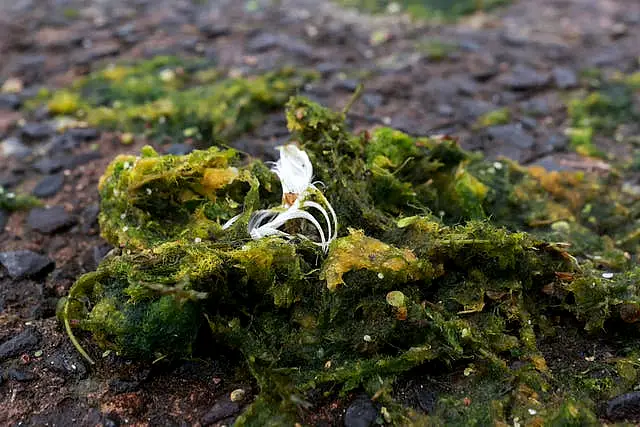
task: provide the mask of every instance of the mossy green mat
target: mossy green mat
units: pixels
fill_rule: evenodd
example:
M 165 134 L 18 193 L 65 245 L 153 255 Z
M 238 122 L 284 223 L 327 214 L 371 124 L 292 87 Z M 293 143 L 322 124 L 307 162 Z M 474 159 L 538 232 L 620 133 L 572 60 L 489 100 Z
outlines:
M 638 333 L 635 323 L 640 317 L 638 252 L 640 199 L 625 189 L 616 173 L 604 179 L 582 173 L 527 169 L 508 161 L 487 162 L 460 149 L 453 139 L 415 138 L 385 127 L 355 135 L 347 131 L 344 116 L 299 97 L 289 100 L 286 117 L 293 139 L 308 153 L 323 192 L 338 213 L 339 235 L 326 253 L 306 239 L 273 237 L 251 240 L 246 228 L 252 212 L 280 203 L 282 195 L 277 177 L 265 164 L 234 151 L 212 148 L 183 156 L 161 156 L 148 146 L 139 156 L 119 156 L 111 163 L 100 183 L 101 206 L 100 223 L 103 236 L 117 248 L 96 270 L 81 277 L 71 290 L 61 315 L 69 331 L 87 331 L 100 346 L 128 357 L 151 360 L 211 354 L 228 349 L 241 352 L 261 391 L 235 425 L 292 425 L 306 420 L 318 395 L 331 397 L 362 388 L 381 405 L 380 421 L 400 425 L 511 425 L 515 419 L 528 425 L 584 425 L 598 422 L 594 412 L 601 401 L 632 389 L 637 377 Z M 596 361 L 595 365 L 608 367 L 598 378 L 570 366 L 560 379 L 548 366 L 540 343 L 557 332 L 561 326 L 600 341 L 605 329 L 625 331 L 614 362 Z M 404 405 L 394 394 L 394 383 L 411 372 L 433 365 L 455 378 L 449 390 L 440 393 L 433 413 L 425 414 Z M 238 219 L 226 230 L 222 225 L 239 214 Z

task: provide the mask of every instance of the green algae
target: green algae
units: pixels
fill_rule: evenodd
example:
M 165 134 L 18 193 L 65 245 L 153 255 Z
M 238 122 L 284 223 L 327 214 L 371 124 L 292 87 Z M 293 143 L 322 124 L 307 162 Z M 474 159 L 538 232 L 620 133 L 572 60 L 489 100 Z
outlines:
M 293 138 L 309 153 L 316 178 L 326 183 L 323 191 L 339 215 L 339 234 L 326 255 L 306 239 L 250 238 L 246 227 L 251 212 L 278 204 L 282 196 L 277 179 L 261 161 L 243 158 L 236 151 L 213 148 L 183 156 L 160 156 L 147 146 L 139 156 L 118 156 L 108 168 L 100 182 L 102 235 L 118 249 L 93 272 L 81 277 L 72 288 L 62 316 L 70 330 L 89 332 L 98 344 L 125 356 L 151 360 L 239 350 L 261 392 L 235 425 L 280 425 L 306 421 L 318 395 L 345 395 L 360 388 L 385 406 L 380 418 L 394 425 L 504 425 L 519 421 L 528 425 L 578 425 L 593 422 L 599 402 L 631 389 L 636 375 L 637 331 L 634 326 L 640 318 L 639 253 L 640 199 L 624 190 L 622 177 L 613 174 L 605 179 L 577 172 L 548 172 L 507 161 L 488 162 L 463 150 L 448 138 L 414 138 L 393 129 L 381 128 L 355 135 L 346 130 L 345 116 L 299 97 L 289 100 L 286 119 Z M 547 366 L 545 339 L 565 329 L 567 317 L 575 324 L 570 331 L 577 336 L 601 337 L 603 329 L 627 324 L 628 336 L 615 364 L 597 379 L 569 366 L 560 378 Z M 394 396 L 394 388 L 416 370 L 435 368 L 450 375 L 456 385 L 440 392 L 434 413 L 419 413 Z M 229 229 L 222 225 L 237 214 L 241 216 Z
M 49 93 L 44 91 L 35 102 L 45 102 L 50 112 L 56 115 L 69 116 L 93 126 L 141 134 L 162 140 L 180 140 L 191 139 L 202 141 L 208 145 L 225 143 L 243 133 L 251 130 L 262 122 L 266 114 L 283 105 L 292 94 L 307 81 L 313 78 L 313 73 L 296 72 L 292 67 L 259 75 L 244 77 L 228 77 L 207 61 L 164 56 L 159 56 L 149 60 L 131 64 L 114 64 L 76 81 L 72 87 Z
M 355 7 L 367 13 L 397 13 L 399 10 L 405 12 L 417 19 L 443 21 L 451 21 L 472 13 L 489 10 L 501 6 L 509 4 L 510 0 L 401 0 L 397 1 L 385 0 L 338 0 L 338 3 L 346 7 Z
M 10 212 L 22 210 L 27 210 L 31 208 L 41 206 L 42 203 L 35 197 L 14 192 L 6 189 L 2 186 L 0 186 L 0 209 Z
M 634 105 L 634 91 L 638 90 L 638 79 L 637 74 L 623 75 L 615 75 L 607 79 L 599 72 L 587 72 L 586 76 L 589 84 L 589 89 L 574 96 L 568 103 L 568 113 L 570 121 L 570 126 L 567 131 L 572 148 L 581 155 L 603 157 L 607 154 L 598 149 L 593 140 L 595 135 L 600 135 L 611 137 L 615 135 L 618 128 L 623 124 L 636 122 L 640 117 L 640 113 Z

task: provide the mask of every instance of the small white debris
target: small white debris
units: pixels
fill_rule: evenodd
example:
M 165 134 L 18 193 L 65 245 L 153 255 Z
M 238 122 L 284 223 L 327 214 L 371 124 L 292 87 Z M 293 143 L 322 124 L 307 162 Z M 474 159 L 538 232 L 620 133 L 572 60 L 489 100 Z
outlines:
M 120 216 L 120 219 L 124 220 L 126 217 L 126 213 L 122 213 Z
M 493 167 L 497 170 L 501 170 L 503 168 L 503 164 L 500 162 L 497 161 L 493 163 Z
M 364 335 L 363 340 L 366 342 L 371 342 L 372 340 L 371 336 L 367 334 L 368 335 Z
M 160 79 L 164 82 L 169 82 L 175 79 L 176 75 L 176 74 L 173 70 L 169 69 L 165 69 L 161 71 L 159 75 Z
M 6 197 L 11 199 L 14 198 L 15 198 L 15 193 L 11 192 L 7 193 Z
M 241 389 L 236 389 L 231 392 L 230 396 L 230 400 L 233 402 L 238 402 L 244 400 L 246 394 L 245 390 Z
M 194 243 L 201 243 L 202 241 L 203 240 L 199 237 L 197 237 L 194 239 Z
M 115 189 L 113 191 L 114 196 L 117 197 L 118 197 L 120 193 L 119 190 Z
M 606 279 L 610 279 L 613 278 L 614 274 L 610 272 L 604 272 L 606 273 L 602 273 L 602 277 Z
M 122 229 L 123 232 L 127 232 L 129 228 L 128 226 L 124 226 Z
M 381 272 L 377 274 L 377 277 L 382 280 L 385 277 L 383 273 L 381 273 Z
M 390 117 L 386 116 L 382 118 L 382 120 L 383 124 L 387 126 L 391 124 L 391 120 L 392 121 Z
M 586 361 L 591 362 L 595 361 L 595 356 L 588 356 L 584 358 Z
M 400 12 L 401 10 L 401 5 L 397 2 L 392 2 L 388 4 L 387 8 L 387 12 L 390 14 L 396 14 Z
M 537 411 L 535 409 L 531 408 L 529 409 L 528 410 L 529 414 L 532 415 L 536 415 L 537 413 Z
M 126 161 L 125 161 L 123 165 L 123 167 L 126 171 L 127 170 L 131 169 L 132 166 L 130 162 Z
M 152 193 L 152 189 L 150 188 L 146 188 L 146 191 L 147 195 L 151 195 Z

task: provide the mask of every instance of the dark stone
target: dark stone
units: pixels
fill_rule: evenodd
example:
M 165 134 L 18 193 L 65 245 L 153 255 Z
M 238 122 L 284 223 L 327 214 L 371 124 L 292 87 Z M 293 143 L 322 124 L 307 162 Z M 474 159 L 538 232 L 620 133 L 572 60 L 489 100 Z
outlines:
M 198 28 L 205 36 L 211 39 L 229 35 L 231 34 L 231 27 L 227 25 L 223 24 L 201 23 Z
M 30 309 L 28 317 L 35 320 L 42 319 L 50 318 L 56 315 L 56 311 L 58 299 L 53 297 L 49 298 L 46 298 Z
M 606 414 L 607 418 L 615 421 L 620 420 L 624 420 L 632 422 L 636 422 L 640 421 L 640 392 L 637 391 L 625 394 L 616 397 L 608 401 L 607 405 Z
M 62 187 L 64 183 L 64 175 L 61 173 L 57 173 L 59 174 L 49 175 L 42 178 L 35 187 L 32 192 L 33 196 L 44 198 L 52 196 L 58 193 Z
M 56 157 L 46 157 L 39 160 L 33 164 L 33 168 L 42 174 L 51 174 L 60 171 L 64 167 L 66 160 L 64 157 L 58 156 Z
M 31 381 L 35 379 L 35 375 L 31 372 L 14 368 L 9 368 L 7 371 L 7 377 L 12 380 L 20 382 L 26 382 Z
M 0 234 L 3 232 L 6 225 L 8 221 L 11 213 L 3 209 L 0 209 Z
M 236 415 L 240 411 L 240 407 L 238 403 L 226 400 L 216 402 L 212 408 L 204 415 L 201 422 L 205 426 L 213 424 L 219 421 L 224 419 Z
M 559 89 L 567 89 L 576 87 L 578 84 L 578 79 L 576 73 L 572 69 L 564 67 L 555 67 L 552 71 L 553 76 L 555 84 Z
M 523 46 L 528 43 L 528 38 L 523 34 L 513 30 L 508 30 L 501 33 L 500 38 L 506 45 L 514 47 L 519 47 Z
M 45 360 L 44 364 L 48 369 L 65 377 L 86 378 L 88 373 L 87 367 L 85 365 L 74 353 L 61 350 L 59 350 Z
M 343 64 L 342 63 L 330 62 L 323 62 L 316 65 L 315 69 L 321 74 L 326 77 L 327 76 L 339 71 L 343 68 Z
M 45 123 L 27 123 L 22 127 L 21 132 L 22 136 L 32 140 L 43 140 L 53 136 L 55 131 L 52 126 Z
M 549 82 L 549 75 L 541 73 L 530 67 L 522 65 L 516 65 L 511 71 L 511 72 L 500 77 L 499 80 L 502 85 L 512 90 L 520 91 L 521 90 L 530 90 L 544 87 Z
M 521 106 L 525 113 L 530 114 L 536 116 L 546 116 L 551 114 L 551 109 L 549 104 L 547 100 L 543 98 L 534 98 L 522 103 Z
M 458 114 L 460 115 L 460 119 L 464 121 L 474 120 L 480 116 L 491 111 L 498 109 L 497 105 L 481 100 L 472 99 L 468 100 L 464 100 L 462 101 L 458 110 Z
M 82 230 L 84 233 L 88 233 L 98 225 L 99 203 L 93 203 L 85 208 L 81 214 L 82 224 Z
M 63 206 L 58 205 L 50 208 L 35 208 L 30 211 L 27 220 L 27 224 L 33 229 L 47 234 L 56 232 L 73 225 L 77 222 L 73 217 L 66 212 Z
M 625 57 L 625 53 L 620 48 L 608 46 L 602 49 L 601 51 L 590 57 L 589 62 L 590 65 L 596 67 L 601 67 L 615 65 L 621 63 Z
M 111 245 L 107 244 L 104 244 L 93 247 L 92 252 L 92 257 L 96 267 L 99 265 L 99 264 L 104 258 L 113 248 Z
M 370 108 L 373 109 L 377 108 L 383 104 L 384 98 L 383 96 L 377 93 L 366 93 L 362 95 L 362 100 L 365 105 Z
M 568 146 L 568 139 L 565 135 L 561 134 L 554 134 L 549 136 L 543 145 L 541 149 L 545 152 L 557 152 L 565 150 Z
M 12 93 L 0 93 L 0 109 L 7 110 L 17 110 L 22 106 L 22 101 L 19 95 Z
M 358 396 L 347 409 L 344 418 L 344 427 L 368 427 L 374 425 L 375 422 L 378 416 L 378 410 L 370 399 L 366 396 Z
M 1 252 L 0 255 L 0 262 L 7 270 L 9 276 L 16 280 L 19 280 L 28 277 L 35 276 L 51 268 L 55 264 L 49 258 L 29 250 L 17 250 L 19 251 Z
M 71 151 L 79 145 L 79 141 L 70 136 L 70 135 L 66 133 L 62 135 L 55 135 L 52 139 L 48 149 L 47 150 L 47 154 L 54 157 L 58 156 L 61 152 L 66 151 Z
M 68 169 L 73 169 L 77 167 L 85 164 L 97 159 L 101 158 L 101 154 L 97 151 L 88 151 L 90 152 L 81 153 L 77 155 L 69 157 L 64 163 L 64 167 Z
M 334 84 L 334 89 L 347 91 L 348 92 L 354 92 L 357 88 L 359 84 L 359 81 L 355 79 L 338 79 Z
M 183 143 L 174 143 L 170 145 L 165 150 L 166 154 L 177 155 L 185 155 L 190 153 L 194 150 L 193 146 Z
M 12 74 L 19 75 L 24 82 L 30 83 L 42 78 L 46 58 L 44 55 L 32 54 L 26 54 L 17 58 L 14 62 L 11 67 Z
M 100 131 L 94 128 L 72 128 L 65 133 L 72 138 L 78 141 L 83 142 L 91 141 L 97 139 L 100 135 Z
M 28 157 L 33 151 L 27 146 L 18 138 L 14 137 L 10 137 L 3 141 L 1 145 L 2 150 L 2 154 L 7 157 L 14 157 L 20 159 Z
M 0 345 L 0 362 L 20 355 L 24 353 L 35 349 L 39 345 L 40 337 L 31 329 L 27 329 Z
M 564 171 L 572 169 L 560 163 L 556 157 L 557 156 L 550 155 L 538 159 L 534 162 L 531 163 L 531 166 L 538 166 L 542 167 L 548 171 Z
M 447 104 L 438 104 L 437 109 L 438 114 L 445 117 L 450 117 L 454 115 L 455 111 L 453 107 L 451 105 Z
M 136 391 L 140 388 L 142 384 L 149 376 L 150 370 L 146 369 L 138 372 L 133 378 L 129 378 L 125 380 L 117 378 L 110 381 L 109 384 L 109 389 L 112 393 L 117 394 L 128 393 Z
M 314 48 L 307 44 L 284 34 L 277 34 L 261 32 L 251 38 L 247 43 L 247 50 L 252 53 L 262 53 L 274 48 L 278 47 L 292 54 L 310 58 L 314 56 Z
M 119 417 L 115 414 L 109 414 L 104 417 L 102 421 L 102 426 L 105 427 L 120 427 L 121 423 Z
M 535 141 L 534 137 L 524 131 L 520 125 L 514 124 L 507 124 L 509 125 L 493 126 L 486 129 L 479 135 L 482 141 L 481 145 L 485 154 L 488 158 L 493 159 L 502 156 L 521 162 L 527 161 L 531 156 L 531 151 L 535 145 Z
M 537 120 L 533 118 L 529 117 L 525 117 L 519 120 L 523 128 L 527 130 L 533 130 L 537 128 L 538 124 Z

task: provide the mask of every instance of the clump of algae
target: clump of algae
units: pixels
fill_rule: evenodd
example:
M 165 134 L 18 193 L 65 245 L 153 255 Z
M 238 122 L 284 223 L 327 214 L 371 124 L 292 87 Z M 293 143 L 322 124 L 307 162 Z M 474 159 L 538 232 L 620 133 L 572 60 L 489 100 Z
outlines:
M 166 56 L 160 56 L 149 60 L 130 64 L 116 64 L 93 73 L 75 82 L 72 87 L 51 93 L 43 92 L 36 102 L 45 102 L 50 112 L 56 115 L 71 116 L 93 126 L 135 133 L 144 133 L 151 137 L 175 141 L 190 138 L 210 144 L 227 142 L 232 138 L 252 129 L 261 123 L 267 113 L 283 105 L 291 95 L 308 80 L 314 78 L 313 73 L 302 73 L 286 67 L 266 74 L 246 77 L 228 77 L 207 61 Z
M 336 210 L 341 229 L 326 255 L 306 239 L 285 240 L 275 235 L 252 241 L 246 230 L 251 212 L 279 203 L 282 193 L 276 177 L 261 161 L 241 158 L 235 151 L 212 148 L 182 156 L 160 156 L 148 147 L 138 156 L 120 156 L 110 165 L 100 183 L 102 234 L 120 250 L 74 284 L 61 315 L 74 340 L 73 329 L 90 332 L 98 344 L 125 356 L 152 360 L 227 350 L 239 351 L 261 390 L 259 396 L 237 420 L 236 425 L 280 425 L 306 421 L 317 395 L 330 396 L 362 389 L 384 405 L 384 421 L 395 425 L 454 423 L 462 425 L 506 424 L 516 419 L 534 425 L 568 425 L 594 421 L 597 403 L 632 388 L 636 373 L 637 331 L 633 329 L 605 378 L 593 378 L 574 367 L 557 379 L 547 364 L 543 342 L 570 318 L 577 336 L 583 327 L 596 336 L 608 325 L 634 325 L 640 317 L 639 268 L 633 266 L 638 256 L 639 199 L 625 192 L 616 176 L 603 180 L 580 173 L 549 173 L 505 161 L 489 163 L 464 151 L 450 139 L 414 138 L 387 127 L 356 135 L 347 130 L 343 116 L 302 98 L 292 98 L 287 105 L 287 122 L 293 138 L 309 153 L 316 177 L 325 183 L 324 193 Z M 456 388 L 441 392 L 433 413 L 418 412 L 395 398 L 394 387 L 404 376 L 434 366 L 455 378 Z M 229 229 L 222 225 L 237 214 L 241 216 Z

